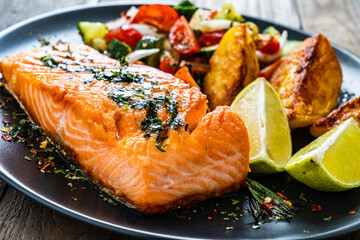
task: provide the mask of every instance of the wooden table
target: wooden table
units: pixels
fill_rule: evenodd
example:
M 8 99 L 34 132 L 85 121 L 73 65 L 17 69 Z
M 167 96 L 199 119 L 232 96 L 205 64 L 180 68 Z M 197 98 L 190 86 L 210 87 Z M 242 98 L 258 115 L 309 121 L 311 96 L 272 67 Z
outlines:
M 302 29 L 307 32 L 314 33 L 320 32 L 327 36 L 331 42 L 335 43 L 360 56 L 360 1 L 354 0 L 232 0 L 238 11 L 245 14 L 270 20 L 289 26 Z M 134 239 L 134 238 L 114 233 L 86 224 L 63 215 L 47 208 L 20 193 L 0 180 L 0 239 L 120 239 Z M 0 31 L 11 25 L 29 17 L 53 10 L 80 4 L 97 4 L 107 0 L 74 0 L 70 1 L 64 0 L 15 0 L 9 1 L 1 0 L 0 5 Z M 198 0 L 194 1 L 197 5 L 217 8 L 221 7 L 222 0 Z M 360 231 L 338 239 L 344 240 L 360 240 Z M 123 3 L 129 2 L 133 4 L 142 2 L 132 1 L 118 1 Z M 170 3 L 164 0 L 150 2 Z

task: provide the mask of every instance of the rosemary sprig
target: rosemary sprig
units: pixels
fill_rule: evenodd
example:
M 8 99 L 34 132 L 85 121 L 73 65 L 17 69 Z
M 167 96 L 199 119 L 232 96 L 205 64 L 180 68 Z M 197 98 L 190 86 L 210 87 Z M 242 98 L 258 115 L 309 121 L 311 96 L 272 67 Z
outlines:
M 246 186 L 252 196 L 247 198 L 254 217 L 257 221 L 259 217 L 270 216 L 274 216 L 276 220 L 280 221 L 289 219 L 294 217 L 294 213 L 295 207 L 289 204 L 284 203 L 285 199 L 279 196 L 268 188 L 261 184 L 253 180 L 246 178 Z M 265 198 L 271 198 L 271 203 L 265 203 Z

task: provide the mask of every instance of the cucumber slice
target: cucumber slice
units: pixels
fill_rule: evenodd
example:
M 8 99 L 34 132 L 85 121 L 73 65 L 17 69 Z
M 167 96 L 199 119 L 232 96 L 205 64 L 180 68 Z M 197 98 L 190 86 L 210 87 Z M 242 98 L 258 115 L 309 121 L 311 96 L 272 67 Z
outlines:
M 250 32 L 252 39 L 255 41 L 256 40 L 258 36 L 259 30 L 258 26 L 253 22 L 248 21 L 244 23 L 247 25 L 247 26 L 251 31 L 250 30 L 251 34 Z
M 243 22 L 244 20 L 242 16 L 236 12 L 236 10 L 232 4 L 228 2 L 224 2 L 222 6 L 222 10 L 215 15 L 214 19 L 225 19 L 238 22 Z
M 161 49 L 163 48 L 164 38 L 159 38 L 151 36 L 144 36 L 136 46 L 135 49 L 148 49 L 157 48 Z
M 101 52 L 105 51 L 107 48 L 107 43 L 105 39 L 100 38 L 96 38 L 94 39 L 93 40 L 92 47 Z
M 124 55 L 125 56 L 131 52 L 131 47 L 125 43 L 121 42 L 114 38 L 110 41 L 110 42 L 107 49 L 108 54 L 117 59 L 121 59 Z
M 296 47 L 300 45 L 303 41 L 293 40 L 287 40 L 285 43 L 281 53 L 281 57 L 283 57 L 289 55 Z
M 195 55 L 201 57 L 208 59 L 210 59 L 212 56 L 214 52 L 218 47 L 219 46 L 218 44 L 216 45 L 210 46 L 201 48 L 200 52 Z
M 269 26 L 262 32 L 265 34 L 269 34 L 275 37 L 280 37 L 281 35 L 279 31 L 274 27 L 273 26 Z
M 84 21 L 78 23 L 78 29 L 79 29 L 82 36 L 82 38 L 85 44 L 90 46 L 93 47 L 94 47 L 93 40 L 97 38 L 102 39 L 104 38 L 108 31 L 108 29 L 105 24 L 98 22 L 88 22 Z
M 136 46 L 135 48 L 136 50 L 143 49 L 152 49 L 156 48 L 161 50 L 159 52 L 142 59 L 140 60 L 150 66 L 157 67 L 158 67 L 160 63 L 160 59 L 161 53 L 164 48 L 164 38 L 159 38 L 151 36 L 144 36 Z

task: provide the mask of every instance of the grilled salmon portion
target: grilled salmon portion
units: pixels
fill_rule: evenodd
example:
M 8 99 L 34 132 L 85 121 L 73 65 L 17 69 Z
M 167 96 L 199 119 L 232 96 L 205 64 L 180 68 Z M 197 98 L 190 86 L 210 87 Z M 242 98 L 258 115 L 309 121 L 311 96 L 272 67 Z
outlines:
M 316 121 L 310 128 L 310 132 L 313 136 L 317 137 L 334 128 L 339 125 L 346 120 L 352 117 L 359 123 L 360 123 L 360 96 L 357 97 L 352 99 L 343 104 L 336 109 L 332 111 L 329 115 Z
M 321 34 L 318 34 L 308 38 L 287 56 L 279 60 L 261 71 L 261 75 L 266 77 L 277 91 L 281 99 L 288 117 L 290 126 L 292 129 L 309 126 L 318 119 L 327 115 L 336 105 L 340 91 L 342 80 L 342 73 L 340 65 L 334 50 L 326 37 Z
M 34 123 L 41 127 L 46 134 L 95 184 L 118 200 L 144 214 L 154 214 L 161 213 L 205 199 L 238 190 L 243 184 L 248 172 L 249 150 L 249 142 L 246 128 L 240 117 L 228 107 L 220 107 L 206 115 L 206 97 L 196 88 L 173 76 L 147 66 L 140 65 L 122 66 L 116 61 L 84 45 L 60 44 L 55 46 L 36 49 L 6 58 L 0 62 L 0 67 L 6 87 L 18 101 Z

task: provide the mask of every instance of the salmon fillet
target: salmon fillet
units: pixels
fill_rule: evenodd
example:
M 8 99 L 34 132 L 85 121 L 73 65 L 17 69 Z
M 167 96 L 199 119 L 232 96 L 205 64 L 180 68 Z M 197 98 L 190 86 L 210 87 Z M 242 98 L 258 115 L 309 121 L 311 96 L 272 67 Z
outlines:
M 95 184 L 118 200 L 144 214 L 154 214 L 166 212 L 186 205 L 237 190 L 243 185 L 249 169 L 249 142 L 246 128 L 239 115 L 227 107 L 218 107 L 213 112 L 206 114 L 206 97 L 198 89 L 171 75 L 150 67 L 141 65 L 119 66 L 118 62 L 84 45 L 60 44 L 50 47 L 45 47 L 24 52 L 12 57 L 8 57 L 0 62 L 0 67 L 6 87 L 18 101 L 33 122 L 39 126 L 58 148 L 62 149 L 66 154 Z

